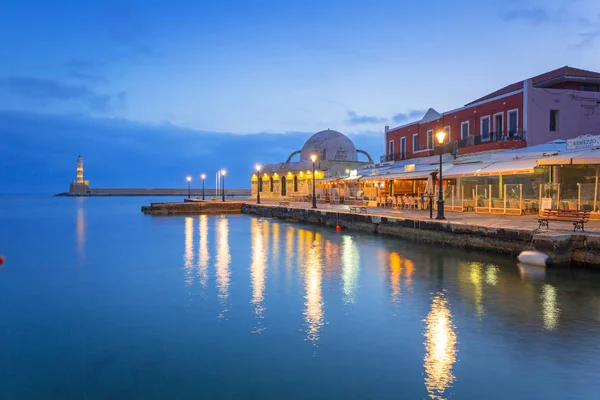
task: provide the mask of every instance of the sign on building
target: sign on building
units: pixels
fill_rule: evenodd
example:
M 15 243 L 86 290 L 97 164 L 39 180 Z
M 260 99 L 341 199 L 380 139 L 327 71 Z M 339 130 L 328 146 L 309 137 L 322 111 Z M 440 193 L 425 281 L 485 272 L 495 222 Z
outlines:
M 594 135 L 596 136 L 588 135 L 580 136 L 576 138 L 570 139 L 567 140 L 567 150 L 581 149 L 599 147 L 600 145 L 600 135 Z

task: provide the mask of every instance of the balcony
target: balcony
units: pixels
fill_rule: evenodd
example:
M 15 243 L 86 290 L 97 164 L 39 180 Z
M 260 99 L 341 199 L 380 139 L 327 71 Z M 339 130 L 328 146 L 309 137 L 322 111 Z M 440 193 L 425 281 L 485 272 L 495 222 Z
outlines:
M 405 160 L 411 158 L 412 158 L 412 153 L 406 152 L 402 152 L 400 153 L 396 153 L 384 155 L 383 154 L 380 158 L 380 162 Z
M 443 153 L 449 153 L 456 154 L 461 152 L 458 149 L 468 148 L 468 151 L 464 151 L 461 153 L 475 153 L 473 152 L 501 149 L 508 149 L 514 146 L 510 144 L 514 143 L 516 147 L 526 147 L 526 132 L 522 130 L 514 132 L 490 132 L 488 140 L 483 139 L 481 135 L 477 134 L 472 134 L 467 137 L 468 138 L 445 144 L 442 148 Z M 436 145 L 435 154 L 439 154 L 439 146 Z M 499 145 L 490 145 L 490 143 L 499 143 Z

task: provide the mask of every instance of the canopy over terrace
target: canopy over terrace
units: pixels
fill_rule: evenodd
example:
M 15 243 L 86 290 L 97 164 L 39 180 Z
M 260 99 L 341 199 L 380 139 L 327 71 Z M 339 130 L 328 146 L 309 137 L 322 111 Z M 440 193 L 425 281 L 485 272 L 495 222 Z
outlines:
M 596 148 L 581 151 L 567 152 L 553 156 L 537 160 L 537 165 L 542 166 L 571 165 L 569 164 L 581 165 L 585 164 L 592 165 L 596 165 L 600 164 L 600 149 Z

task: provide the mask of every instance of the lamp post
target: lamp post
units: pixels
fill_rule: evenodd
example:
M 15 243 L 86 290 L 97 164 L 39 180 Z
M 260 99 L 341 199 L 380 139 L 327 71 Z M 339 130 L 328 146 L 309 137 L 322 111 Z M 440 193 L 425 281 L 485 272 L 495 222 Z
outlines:
M 256 164 L 255 169 L 256 167 L 257 175 L 257 204 L 260 204 L 260 198 L 261 186 L 261 182 L 260 171 L 262 167 L 261 164 Z
M 436 135 L 439 144 L 440 150 L 440 155 L 439 178 L 439 189 L 437 217 L 435 218 L 438 220 L 445 220 L 444 211 L 443 189 L 442 184 L 442 160 L 443 148 L 442 146 L 446 135 L 446 131 L 439 131 Z
M 188 198 L 190 198 L 191 194 L 191 179 L 193 179 L 189 176 L 185 179 L 187 179 L 188 185 Z
M 317 159 L 317 155 L 316 154 L 312 154 L 310 158 L 311 158 L 312 162 L 312 208 L 317 208 L 316 196 L 315 183 L 315 163 Z
M 205 174 L 201 174 L 202 184 L 202 199 L 204 202 L 205 198 L 205 180 L 206 176 Z
M 222 184 L 222 202 L 225 202 L 225 180 L 226 170 L 224 169 L 221 170 Z

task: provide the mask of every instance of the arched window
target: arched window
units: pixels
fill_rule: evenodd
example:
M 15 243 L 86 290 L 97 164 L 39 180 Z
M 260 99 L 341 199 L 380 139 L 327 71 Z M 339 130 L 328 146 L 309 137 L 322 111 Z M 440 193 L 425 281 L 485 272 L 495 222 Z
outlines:
M 273 192 L 274 188 L 274 184 L 273 177 L 270 177 L 270 192 Z
M 298 192 L 298 180 L 297 176 L 294 176 L 293 181 L 293 188 L 294 192 Z

